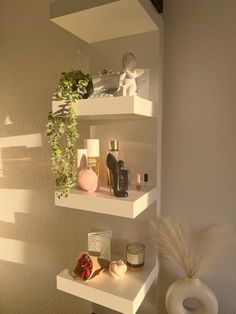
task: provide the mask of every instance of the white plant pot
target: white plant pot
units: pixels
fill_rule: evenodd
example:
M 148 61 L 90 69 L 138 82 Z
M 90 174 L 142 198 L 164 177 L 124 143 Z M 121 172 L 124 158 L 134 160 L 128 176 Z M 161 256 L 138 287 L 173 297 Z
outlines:
M 173 283 L 169 288 L 166 295 L 166 306 L 168 314 L 218 314 L 218 303 L 216 298 L 214 294 L 210 288 L 199 279 L 184 278 Z M 199 308 L 193 311 L 187 310 L 184 306 L 184 301 L 188 298 L 192 298 L 198 301 Z

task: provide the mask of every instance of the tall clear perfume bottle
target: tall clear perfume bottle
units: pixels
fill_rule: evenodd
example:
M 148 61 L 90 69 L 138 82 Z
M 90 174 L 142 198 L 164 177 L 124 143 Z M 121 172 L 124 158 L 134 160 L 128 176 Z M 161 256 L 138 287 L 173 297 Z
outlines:
M 129 170 L 124 169 L 124 162 L 121 158 L 121 153 L 119 149 L 119 141 L 117 140 L 110 140 L 109 143 L 109 149 L 108 154 L 111 154 L 115 159 L 117 163 L 118 179 L 117 181 L 119 186 L 117 188 L 123 191 L 127 191 L 131 189 L 131 185 L 130 172 Z M 107 182 L 109 187 L 110 185 L 110 190 L 112 193 L 112 189 L 114 186 L 114 182 L 111 171 L 107 170 Z
M 100 154 L 99 143 L 99 139 L 87 139 L 86 138 L 85 143 L 87 150 L 87 157 L 88 167 L 90 167 L 97 175 L 99 178 L 100 166 Z
M 111 190 L 113 195 L 117 197 L 126 197 L 128 196 L 128 192 L 120 185 L 121 180 L 120 175 L 121 177 L 121 168 L 119 164 L 121 161 L 123 164 L 123 161 L 119 160 L 118 162 L 115 157 L 110 153 L 108 153 L 106 160 L 106 164 L 109 170 L 111 179 L 110 184 Z
M 109 140 L 109 149 L 107 153 L 107 156 L 109 153 L 113 155 L 118 162 L 121 158 L 121 154 L 119 150 L 119 141 L 117 140 Z M 109 170 L 107 170 L 107 183 L 110 188 L 110 193 L 111 191 L 111 187 L 113 183 L 111 174 Z

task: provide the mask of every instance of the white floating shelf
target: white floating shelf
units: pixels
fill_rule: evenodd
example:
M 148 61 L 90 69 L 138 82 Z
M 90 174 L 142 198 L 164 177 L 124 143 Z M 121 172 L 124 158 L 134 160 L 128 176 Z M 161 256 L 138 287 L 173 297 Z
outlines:
M 158 264 L 150 264 L 146 263 L 143 270 L 139 272 L 128 271 L 122 280 L 114 280 L 107 271 L 103 273 L 91 280 L 86 282 L 75 280 L 71 277 L 68 270 L 66 269 L 57 276 L 57 289 L 98 304 L 125 314 L 134 314 L 138 309 L 150 287 L 157 277 L 159 269 Z
M 148 189 L 147 191 L 128 191 L 129 196 L 124 198 L 118 198 L 111 195 L 109 189 L 101 187 L 99 192 L 92 193 L 88 193 L 84 191 L 80 190 L 72 189 L 68 197 L 67 198 L 61 197 L 59 200 L 55 192 L 55 205 L 58 206 L 77 209 L 89 211 L 99 213 L 112 215 L 124 217 L 129 218 L 134 218 L 142 212 L 150 205 L 157 200 L 158 195 L 158 191 L 156 187 Z
M 121 96 L 117 97 L 112 97 L 96 98 L 82 99 L 76 102 L 75 107 L 76 113 L 79 117 L 81 119 L 97 120 L 100 119 L 125 119 L 145 117 L 156 117 L 157 115 L 156 109 L 154 105 L 151 101 L 144 99 L 138 96 L 128 96 L 124 97 Z M 66 103 L 63 101 L 52 101 L 52 109 L 53 113 L 60 109 L 61 104 L 62 105 Z
M 61 0 L 55 2 L 50 5 L 50 19 L 58 25 L 80 38 L 86 42 L 91 43 L 148 32 L 158 30 L 162 22 L 160 17 L 150 0 L 91 0 L 87 1 L 83 0 Z

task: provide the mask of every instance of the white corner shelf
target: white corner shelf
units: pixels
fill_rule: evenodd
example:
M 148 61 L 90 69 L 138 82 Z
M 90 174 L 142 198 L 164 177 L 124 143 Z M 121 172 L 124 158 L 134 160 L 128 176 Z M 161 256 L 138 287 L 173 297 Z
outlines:
M 146 191 L 133 191 L 135 190 L 128 191 L 129 196 L 124 198 L 118 198 L 110 194 L 109 188 L 101 187 L 98 192 L 90 193 L 80 190 L 75 189 L 71 189 L 69 196 L 67 198 L 61 197 L 60 199 L 56 196 L 57 192 L 55 192 L 55 205 L 58 206 L 77 209 L 82 210 L 111 215 L 129 218 L 134 218 L 136 217 L 155 201 L 157 200 L 158 195 L 158 191 L 157 187 L 150 188 Z
M 86 42 L 91 43 L 143 33 L 158 30 L 162 22 L 160 16 L 153 5 L 150 0 L 91 0 L 87 1 L 83 0 L 79 0 L 75 1 L 71 0 L 61 0 L 55 2 L 50 5 L 50 20 Z
M 93 98 L 85 99 L 81 99 L 75 103 L 75 110 L 80 119 L 92 120 L 105 119 L 129 119 L 151 117 L 155 118 L 157 115 L 157 109 L 154 104 L 150 101 L 142 98 L 138 96 L 120 96 L 116 97 Z M 66 103 L 63 101 L 52 101 L 52 110 L 54 114 L 58 110 L 59 110 L 61 105 Z
M 68 270 L 66 269 L 57 276 L 57 289 L 98 304 L 125 314 L 135 314 L 152 284 L 158 276 L 159 268 L 158 264 L 145 263 L 143 271 L 137 272 L 127 271 L 126 275 L 120 280 L 112 278 L 108 271 L 103 273 L 91 280 L 86 282 L 75 280 L 71 277 Z

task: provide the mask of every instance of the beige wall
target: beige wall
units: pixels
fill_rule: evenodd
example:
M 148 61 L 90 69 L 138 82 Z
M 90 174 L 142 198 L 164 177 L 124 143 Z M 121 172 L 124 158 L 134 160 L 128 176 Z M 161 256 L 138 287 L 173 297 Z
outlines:
M 91 214 L 70 210 L 70 216 L 65 208 L 55 208 L 53 204 L 53 181 L 51 175 L 49 153 L 45 132 L 46 116 L 51 106 L 51 94 L 61 71 L 77 68 L 87 71 L 89 66 L 87 46 L 65 31 L 49 22 L 48 13 L 49 0 L 31 1 L 14 1 L 1 0 L 0 7 L 0 147 L 0 312 L 6 314 L 82 314 L 89 313 L 89 303 L 56 290 L 55 276 L 68 262 L 72 265 L 77 252 L 85 247 L 87 229 L 91 221 Z M 194 226 L 201 227 L 211 223 L 227 221 L 236 224 L 235 214 L 236 200 L 235 186 L 236 176 L 236 125 L 235 121 L 236 111 L 235 99 L 236 89 L 236 21 L 235 17 L 236 5 L 235 0 L 165 0 L 165 42 L 163 148 L 163 212 L 172 215 L 187 217 Z M 236 289 L 236 253 L 232 251 L 230 256 L 217 268 L 217 274 L 205 279 L 216 293 L 220 306 L 220 314 L 236 314 L 236 306 L 234 296 Z M 178 277 L 174 269 L 165 265 L 162 278 L 162 292 L 163 298 L 169 284 Z
M 162 209 L 165 214 L 174 215 L 178 217 L 186 217 L 194 227 L 200 228 L 208 224 L 226 222 L 232 224 L 236 231 L 236 12 L 236 0 L 230 0 L 165 0 L 164 17 L 165 21 L 164 80 L 163 151 L 163 162 Z M 206 282 L 212 287 L 219 301 L 219 314 L 236 314 L 235 294 L 236 290 L 236 250 L 232 250 L 227 258 L 217 268 L 215 274 L 206 278 Z M 177 277 L 174 267 L 169 267 L 164 272 L 162 278 L 162 289 L 163 299 L 167 288 Z
M 54 207 L 53 200 L 54 185 L 51 171 L 49 151 L 45 135 L 45 127 L 47 120 L 47 114 L 51 107 L 51 95 L 54 90 L 61 71 L 79 67 L 84 71 L 88 70 L 87 46 L 65 31 L 49 21 L 48 13 L 49 7 L 49 0 L 33 1 L 29 0 L 17 1 L 0 0 L 0 147 L 0 271 L 1 275 L 0 286 L 0 314 L 80 314 L 90 313 L 90 304 L 77 298 L 56 290 L 56 275 L 69 263 L 73 264 L 76 255 L 86 244 L 86 230 L 89 220 L 89 214 L 81 213 L 71 210 L 68 216 L 68 210 L 64 208 Z M 13 124 L 6 124 L 10 119 Z
M 76 68 L 89 71 L 89 54 L 94 61 L 91 67 L 93 71 L 103 67 L 120 69 L 122 54 L 130 49 L 137 55 L 140 67 L 151 68 L 152 85 L 150 89 L 151 98 L 156 100 L 158 96 L 157 80 L 158 60 L 157 56 L 159 32 L 155 32 L 94 45 L 89 49 L 87 45 L 49 21 L 49 0 L 11 2 L 3 0 L 0 5 L 0 84 L 1 88 L 0 113 L 0 264 L 1 275 L 0 286 L 0 314 L 83 314 L 90 313 L 90 303 L 56 290 L 56 275 L 67 266 L 72 268 L 77 254 L 86 248 L 87 231 L 92 227 L 112 227 L 114 240 L 113 253 L 124 254 L 126 242 L 138 240 L 146 244 L 146 255 L 148 259 L 154 259 L 154 251 L 148 241 L 145 222 L 156 215 L 155 203 L 135 220 L 88 213 L 54 206 L 54 184 L 51 172 L 49 149 L 45 135 L 45 127 L 47 120 L 47 114 L 51 107 L 51 95 L 55 88 L 60 72 Z M 156 181 L 156 152 L 157 130 L 156 119 L 146 120 L 99 122 L 90 126 L 91 136 L 98 137 L 103 140 L 101 150 L 104 158 L 108 148 L 108 135 L 121 140 L 121 147 L 126 153 L 126 166 L 133 171 L 134 182 L 137 172 L 148 172 L 151 184 Z M 139 313 L 151 313 L 156 309 L 155 286 L 153 286 L 146 301 L 140 308 Z M 89 133 L 88 123 L 80 123 L 80 147 Z M 135 161 L 136 154 L 140 157 Z

